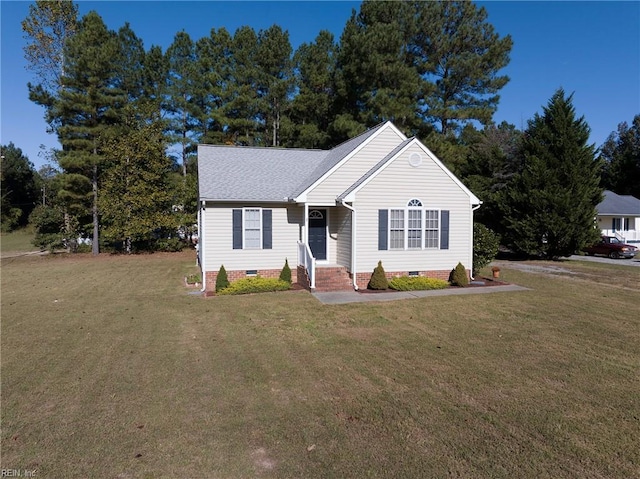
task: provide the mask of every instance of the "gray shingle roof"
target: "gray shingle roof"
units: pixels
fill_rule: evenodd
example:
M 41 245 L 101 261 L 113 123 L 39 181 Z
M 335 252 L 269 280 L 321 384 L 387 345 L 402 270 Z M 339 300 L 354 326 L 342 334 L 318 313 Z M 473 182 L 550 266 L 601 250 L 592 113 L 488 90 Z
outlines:
M 240 201 L 247 200 L 281 202 L 299 195 L 386 124 L 381 124 L 329 150 L 314 150 L 203 145 L 198 146 L 199 195 L 201 199 L 224 201 Z
M 619 195 L 611 191 L 606 190 L 604 193 L 604 198 L 602 202 L 597 205 L 598 214 L 603 215 L 613 215 L 636 216 L 640 217 L 640 200 L 630 195 Z

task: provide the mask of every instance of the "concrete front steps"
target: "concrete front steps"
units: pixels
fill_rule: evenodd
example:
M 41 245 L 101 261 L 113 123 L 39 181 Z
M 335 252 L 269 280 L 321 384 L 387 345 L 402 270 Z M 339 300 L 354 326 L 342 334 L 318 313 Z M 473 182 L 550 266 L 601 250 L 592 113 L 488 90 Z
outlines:
M 348 291 L 353 291 L 353 284 L 345 267 L 339 266 L 331 266 L 321 267 L 316 267 L 315 292 Z

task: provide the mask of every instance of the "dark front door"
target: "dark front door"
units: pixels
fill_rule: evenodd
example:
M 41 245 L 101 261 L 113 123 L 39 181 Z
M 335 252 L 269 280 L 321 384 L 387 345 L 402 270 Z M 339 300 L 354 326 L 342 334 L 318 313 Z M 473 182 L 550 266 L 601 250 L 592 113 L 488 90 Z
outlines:
M 326 209 L 314 209 L 309 211 L 309 246 L 314 257 L 318 260 L 326 260 L 327 256 L 326 251 L 326 226 L 327 228 Z

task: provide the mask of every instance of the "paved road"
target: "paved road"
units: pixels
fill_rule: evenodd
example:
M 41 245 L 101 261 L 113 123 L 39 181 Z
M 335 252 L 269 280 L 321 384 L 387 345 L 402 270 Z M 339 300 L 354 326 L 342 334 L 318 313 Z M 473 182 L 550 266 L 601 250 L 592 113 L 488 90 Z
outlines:
M 607 257 L 599 256 L 589 256 L 573 255 L 569 257 L 570 260 L 574 260 L 594 262 L 613 264 L 620 265 L 640 267 L 640 256 L 638 255 L 631 259 L 612 259 Z

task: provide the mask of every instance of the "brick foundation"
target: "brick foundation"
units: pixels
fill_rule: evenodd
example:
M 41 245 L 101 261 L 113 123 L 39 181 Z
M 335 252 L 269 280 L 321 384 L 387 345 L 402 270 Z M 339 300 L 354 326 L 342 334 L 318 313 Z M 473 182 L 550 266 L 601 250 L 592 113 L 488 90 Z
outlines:
M 439 279 L 448 280 L 451 270 L 434 270 L 430 271 L 418 271 L 419 276 Z M 356 283 L 360 289 L 366 289 L 371 278 L 372 272 L 361 273 L 356 273 Z M 389 281 L 395 277 L 409 276 L 409 271 L 395 271 L 393 272 L 385 271 L 385 275 Z M 470 274 L 470 270 L 466 270 L 468 278 Z
M 230 282 L 243 278 L 257 276 L 252 274 L 248 275 L 246 270 L 227 270 L 227 277 Z M 215 285 L 218 271 L 208 271 L 206 274 L 206 291 L 215 291 Z M 280 278 L 281 269 L 268 269 L 266 270 L 257 270 L 257 275 L 263 278 Z M 297 283 L 297 269 L 291 269 L 292 283 Z

